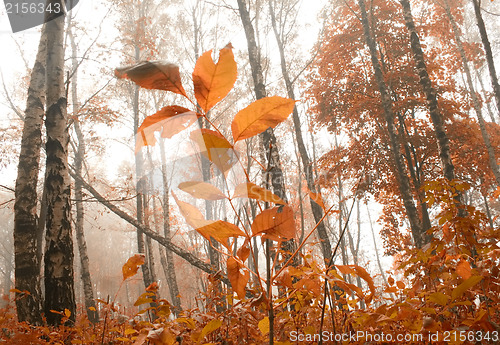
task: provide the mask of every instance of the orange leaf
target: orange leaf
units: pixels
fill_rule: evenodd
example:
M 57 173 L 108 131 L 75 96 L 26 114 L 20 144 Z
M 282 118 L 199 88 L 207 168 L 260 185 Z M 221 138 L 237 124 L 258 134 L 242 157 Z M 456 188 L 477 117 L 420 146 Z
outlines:
M 204 182 L 192 181 L 187 182 L 183 182 L 178 185 L 178 188 L 188 193 L 194 197 L 206 200 L 217 200 L 224 199 L 225 195 L 216 187 L 211 184 Z
M 289 266 L 286 266 L 281 272 L 275 279 L 275 280 L 279 285 L 284 286 L 289 288 L 293 288 L 293 284 L 292 275 L 291 277 Z
M 317 203 L 324 211 L 326 209 L 325 205 L 324 205 L 322 197 L 320 193 L 314 193 L 311 191 L 309 191 L 309 195 L 310 199 Z
M 143 254 L 135 254 L 135 255 L 129 258 L 122 268 L 123 277 L 123 281 L 130 277 L 134 276 L 138 271 L 139 267 L 145 263 L 145 255 Z
M 206 129 L 202 129 L 191 132 L 190 137 L 199 147 L 202 154 L 218 167 L 220 171 L 225 172 L 229 170 L 233 166 L 236 161 L 236 155 L 233 149 L 233 147 L 222 135 L 215 131 Z
M 232 88 L 237 78 L 237 66 L 235 62 L 231 44 L 228 44 L 226 47 L 220 50 L 218 62 L 215 64 L 212 58 L 212 50 L 205 52 L 197 61 L 192 75 L 194 87 L 195 96 L 201 108 L 207 112 L 216 104 L 226 96 Z
M 465 280 L 469 279 L 471 276 L 471 269 L 470 265 L 467 261 L 463 260 L 462 260 L 457 264 L 456 271 L 458 275 L 459 275 Z
M 231 237 L 247 236 L 235 225 L 221 220 L 213 221 L 215 220 L 205 220 L 202 214 L 197 208 L 190 204 L 179 200 L 173 192 L 172 194 L 181 212 L 187 223 L 191 226 L 207 240 L 211 241 L 211 237 L 216 240 L 227 248 L 230 249 L 226 241 Z
M 250 253 L 249 240 L 245 238 L 245 242 L 240 247 L 237 251 L 237 255 L 239 259 L 240 258 L 242 262 L 245 262 L 248 257 L 249 257 Z
M 148 334 L 147 339 L 151 341 L 155 345 L 173 345 L 177 343 L 176 338 L 171 332 L 166 329 L 162 328 L 157 328 L 159 329 L 151 329 Z
M 390 275 L 388 279 L 388 283 L 391 287 L 394 283 L 394 278 L 391 276 Z
M 245 294 L 245 288 L 250 276 L 249 272 L 243 269 L 244 267 L 243 263 L 238 259 L 234 257 L 229 257 L 227 261 L 227 270 L 228 278 L 234 291 L 235 291 L 240 299 L 244 298 Z
M 188 203 L 179 200 L 176 195 L 172 191 L 172 194 L 179 208 L 181 213 L 185 219 L 188 224 L 195 229 L 202 226 L 206 225 L 206 221 L 201 212 L 194 206 Z
M 136 153 L 144 146 L 153 146 L 157 143 L 154 134 L 157 131 L 161 131 L 161 137 L 166 138 L 170 138 L 176 134 L 187 128 L 196 121 L 199 115 L 192 111 L 186 108 L 178 106 L 168 106 L 163 108 L 156 113 L 145 118 L 140 127 L 138 128 L 136 140 Z
M 399 289 L 402 290 L 405 288 L 405 284 L 401 281 L 397 281 L 396 284 Z
M 259 99 L 237 113 L 234 118 L 231 126 L 234 142 L 249 138 L 264 131 L 269 127 L 273 128 L 286 119 L 293 110 L 295 101 L 290 99 L 276 96 Z
M 482 280 L 482 276 L 472 276 L 466 280 L 452 291 L 452 301 L 460 297 L 470 288 L 478 283 Z
M 179 67 L 177 65 L 160 61 L 144 61 L 131 66 L 121 67 L 115 69 L 115 76 L 121 79 L 123 78 L 131 80 L 138 85 L 146 89 L 152 89 L 170 91 L 181 95 L 186 96 L 186 92 L 183 88 L 179 71 Z
M 265 210 L 256 216 L 251 227 L 253 236 L 264 234 L 263 238 L 268 238 L 275 241 L 281 241 L 285 239 L 289 239 L 294 238 L 296 231 L 293 210 L 288 206 L 281 207 L 281 206 Z
M 247 197 L 248 198 L 260 200 L 265 202 L 269 202 L 277 204 L 287 204 L 283 200 L 269 190 L 250 182 L 246 183 L 243 183 L 236 186 L 235 189 L 233 198 Z
M 366 270 L 362 267 L 358 265 L 335 265 L 339 271 L 343 273 L 344 274 L 354 274 L 366 281 L 370 290 L 370 294 L 369 296 L 365 298 L 366 303 L 370 303 L 375 293 L 375 286 L 373 280 Z

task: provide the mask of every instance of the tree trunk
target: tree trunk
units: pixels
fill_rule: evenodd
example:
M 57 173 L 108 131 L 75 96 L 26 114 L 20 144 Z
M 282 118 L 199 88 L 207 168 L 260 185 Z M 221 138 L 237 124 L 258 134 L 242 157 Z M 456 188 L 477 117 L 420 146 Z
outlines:
M 80 256 L 81 272 L 81 277 L 83 286 L 85 309 L 90 322 L 95 323 L 99 323 L 99 316 L 96 307 L 95 300 L 89 266 L 89 261 L 86 241 L 84 231 L 84 225 L 85 213 L 83 203 L 83 186 L 80 180 L 75 180 L 75 198 L 76 214 L 75 229 L 78 248 Z M 73 33 L 71 26 L 69 32 L 70 43 L 72 50 L 72 66 L 71 91 L 73 116 L 77 116 L 79 110 L 78 93 L 77 85 L 78 81 L 78 72 L 77 49 Z M 75 154 L 75 170 L 77 174 L 82 175 L 83 165 L 86 150 L 85 143 L 79 120 L 75 118 L 74 127 L 78 142 Z
M 497 110 L 500 115 L 500 88 L 494 62 L 494 58 L 489 40 L 484 22 L 482 17 L 480 5 L 481 0 L 472 0 L 474 8 L 477 24 L 480 34 L 483 45 L 485 51 L 487 63 L 492 84 L 497 106 Z
M 455 20 L 452 16 L 448 0 L 445 0 L 444 4 L 446 13 L 450 21 L 460 55 L 470 95 L 472 100 L 473 106 L 477 116 L 480 129 L 487 151 L 489 162 L 497 183 L 500 187 L 500 171 L 497 162 L 494 149 L 491 144 L 490 137 L 487 131 L 485 121 L 482 112 L 480 102 L 475 91 L 471 73 L 469 67 L 467 58 L 460 35 L 459 29 Z
M 238 5 L 240 17 L 242 22 L 247 40 L 249 58 L 254 86 L 254 91 L 257 99 L 261 99 L 267 96 L 264 80 L 262 66 L 260 60 L 260 54 L 255 37 L 255 33 L 246 4 L 246 0 L 238 0 Z M 277 142 L 272 128 L 269 128 L 261 134 L 261 138 L 264 152 L 268 155 L 268 167 L 264 177 L 264 181 L 270 181 L 274 193 L 283 200 L 287 201 L 284 184 L 284 177 L 280 161 L 280 157 L 276 143 Z M 282 248 L 286 255 L 294 252 L 295 246 L 294 239 L 282 242 Z M 297 264 L 297 260 L 294 260 L 293 264 Z
M 394 125 L 394 121 L 395 117 L 392 106 L 392 102 L 385 82 L 377 52 L 376 45 L 374 39 L 371 35 L 366 8 L 364 0 L 358 0 L 361 11 L 361 19 L 364 31 L 365 40 L 370 51 L 372 65 L 379 90 L 383 109 L 386 122 L 390 148 L 393 155 L 394 163 L 396 169 L 395 174 L 398 183 L 399 189 L 410 225 L 411 230 L 414 241 L 417 248 L 421 248 L 429 240 L 423 231 L 421 222 L 418 216 L 417 210 L 414 203 L 408 176 L 403 162 L 401 156 L 401 146 Z
M 429 76 L 419 38 L 414 23 L 409 0 L 399 0 L 402 6 L 406 26 L 410 34 L 410 42 L 418 74 L 420 78 L 420 82 L 427 100 L 427 104 L 429 111 L 438 145 L 439 155 L 443 171 L 444 177 L 449 180 L 453 180 L 455 176 L 454 173 L 454 166 L 450 155 L 449 140 L 444 124 L 444 120 L 438 105 L 436 93 Z
M 64 28 L 64 14 L 52 20 L 50 13 L 46 24 L 47 36 L 47 59 L 46 63 L 47 81 L 47 111 L 45 124 L 47 133 L 46 152 L 46 177 L 45 186 L 47 194 L 46 242 L 45 261 L 45 314 L 48 324 L 55 326 L 60 323 L 62 315 L 50 311 L 61 311 L 69 309 L 71 322 L 75 320 L 76 307 L 74 289 L 72 224 L 71 226 L 70 180 L 68 172 L 68 148 L 69 138 L 67 126 L 67 101 L 64 86 L 64 48 L 63 44 Z M 53 0 L 48 3 L 53 5 L 57 2 Z
M 17 292 L 16 301 L 17 315 L 20 322 L 25 321 L 34 324 L 42 324 L 42 300 L 40 280 L 41 260 L 36 250 L 41 246 L 38 239 L 37 194 L 37 186 L 42 140 L 41 135 L 44 112 L 46 79 L 45 72 L 45 63 L 47 52 L 47 34 L 45 25 L 42 30 L 38 51 L 32 72 L 29 86 L 22 138 L 15 190 L 14 219 L 15 284 L 15 289 L 22 292 L 26 291 L 30 293 L 21 295 Z
M 302 134 L 298 112 L 296 106 L 294 106 L 292 116 L 297 142 L 297 144 L 302 162 L 307 185 L 310 191 L 317 194 L 317 190 L 314 181 L 312 164 L 305 146 Z M 270 0 L 269 1 L 269 6 L 272 24 L 280 55 L 280 59 L 281 69 L 288 95 L 288 97 L 295 100 L 294 88 L 288 72 L 285 56 L 283 40 L 278 31 L 274 9 Z M 309 197 L 311 209 L 316 223 L 318 224 L 317 229 L 318 236 L 320 240 L 323 257 L 326 261 L 330 258 L 332 253 L 330 240 L 327 233 L 324 221 L 322 219 L 324 215 L 323 210 L 313 199 Z
M 170 220 L 169 185 L 167 175 L 166 159 L 164 141 L 161 139 L 160 146 L 161 164 L 163 188 L 163 228 L 164 236 L 167 241 L 171 242 L 172 237 L 170 229 Z M 170 250 L 165 250 L 166 265 L 164 267 L 166 277 L 168 281 L 168 285 L 172 303 L 174 305 L 176 314 L 181 311 L 181 302 L 173 256 Z

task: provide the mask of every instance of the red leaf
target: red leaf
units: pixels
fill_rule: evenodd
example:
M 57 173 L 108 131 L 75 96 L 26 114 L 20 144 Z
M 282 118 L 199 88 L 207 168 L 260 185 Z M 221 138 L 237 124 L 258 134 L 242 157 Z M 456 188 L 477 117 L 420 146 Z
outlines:
M 115 69 L 115 76 L 121 79 L 123 78 L 131 80 L 140 86 L 146 89 L 152 89 L 170 91 L 181 95 L 186 96 L 186 92 L 183 88 L 179 71 L 179 67 L 177 65 L 161 61 L 144 61 L 131 66 L 121 67 Z

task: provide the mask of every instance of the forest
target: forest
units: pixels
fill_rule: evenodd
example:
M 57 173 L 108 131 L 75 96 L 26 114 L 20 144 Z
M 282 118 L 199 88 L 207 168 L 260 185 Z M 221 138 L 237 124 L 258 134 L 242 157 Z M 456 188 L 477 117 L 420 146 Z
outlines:
M 6 1 L 1 9 L 0 108 L 0 344 L 185 344 L 498 344 L 500 340 L 500 87 L 500 4 L 498 0 L 97 0 L 88 1 L 36 0 Z M 21 14 L 32 14 L 33 24 L 20 28 Z

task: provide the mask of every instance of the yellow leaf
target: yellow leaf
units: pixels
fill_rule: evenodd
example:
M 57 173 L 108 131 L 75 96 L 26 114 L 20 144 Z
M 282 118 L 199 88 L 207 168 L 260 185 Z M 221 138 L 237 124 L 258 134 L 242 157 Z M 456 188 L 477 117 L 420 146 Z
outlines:
M 295 102 L 294 100 L 289 99 L 276 96 L 259 99 L 237 113 L 234 118 L 231 126 L 234 142 L 249 138 L 264 131 L 269 127 L 273 128 L 286 119 L 293 110 Z
M 170 91 L 185 96 L 186 94 L 181 82 L 181 77 L 179 71 L 179 67 L 174 64 L 168 63 L 161 61 L 144 61 L 131 66 L 116 68 L 115 71 L 115 76 L 121 79 L 123 78 L 131 80 L 138 85 L 146 89 L 152 89 Z
M 472 276 L 466 280 L 452 291 L 452 297 L 451 295 L 452 301 L 462 296 L 467 290 L 478 283 L 482 280 L 482 276 Z
M 465 280 L 469 279 L 471 276 L 472 275 L 471 270 L 470 264 L 466 261 L 465 260 L 461 260 L 457 265 L 456 270 L 457 274 L 459 275 Z
M 204 182 L 192 181 L 187 182 L 183 182 L 178 185 L 178 188 L 188 193 L 194 197 L 206 200 L 217 200 L 224 199 L 225 195 L 216 187 L 211 184 Z
M 191 133 L 190 138 L 199 146 L 201 153 L 219 168 L 220 171 L 224 173 L 228 171 L 234 164 L 237 160 L 236 154 L 231 144 L 219 133 L 215 131 L 207 129 L 199 129 L 201 130 L 196 130 Z
M 144 293 L 135 301 L 134 306 L 138 306 L 144 304 L 146 304 L 154 302 L 154 301 L 152 297 L 156 295 L 153 293 Z
M 249 272 L 245 269 L 243 263 L 238 259 L 234 257 L 229 257 L 227 261 L 227 275 L 233 289 L 241 300 L 245 297 L 245 288 L 250 276 Z
M 444 306 L 448 304 L 450 297 L 440 292 L 435 292 L 428 296 L 428 300 L 437 304 Z
M 222 321 L 217 319 L 214 319 L 209 322 L 205 326 L 202 331 L 199 339 L 202 340 L 209 334 L 221 327 L 222 323 Z
M 265 335 L 269 333 L 270 326 L 269 322 L 269 318 L 267 316 L 260 320 L 258 324 L 259 329 L 263 335 Z
M 236 186 L 235 189 L 233 198 L 238 198 L 245 197 L 249 198 L 277 204 L 287 204 L 283 200 L 269 190 L 250 182 L 246 182 L 248 183 L 243 183 Z
M 226 47 L 220 50 L 218 62 L 214 63 L 212 56 L 212 50 L 205 52 L 197 61 L 192 75 L 194 87 L 195 96 L 201 108 L 207 112 L 227 95 L 232 88 L 237 78 L 237 67 L 230 43 Z
M 138 331 L 134 329 L 130 328 L 127 328 L 124 333 L 126 335 L 130 335 L 138 333 Z
M 192 330 L 196 328 L 196 324 L 194 319 L 190 318 L 186 318 L 180 317 L 182 318 L 177 318 L 175 321 L 179 323 L 185 324 L 188 328 Z
M 71 315 L 71 311 L 67 309 L 65 309 L 64 312 L 65 315 L 68 319 Z
M 282 241 L 286 239 L 294 238 L 296 231 L 293 210 L 288 206 L 281 207 L 281 206 L 265 210 L 256 216 L 251 226 L 253 236 L 263 234 L 263 238 L 268 238 L 274 241 Z
M 139 152 L 143 146 L 154 146 L 156 143 L 155 132 L 161 132 L 161 138 L 171 138 L 176 134 L 187 128 L 196 121 L 199 115 L 192 111 L 186 108 L 178 106 L 168 106 L 163 108 L 156 113 L 145 118 L 144 120 L 138 129 L 136 137 L 136 144 L 135 153 Z
M 227 248 L 230 249 L 227 242 L 230 237 L 246 237 L 245 233 L 241 230 L 235 225 L 231 223 L 221 220 L 214 221 L 210 221 L 206 221 L 206 225 L 194 229 L 210 242 L 212 237 Z
M 135 254 L 135 255 L 129 258 L 122 268 L 123 278 L 123 280 L 125 280 L 130 277 L 131 277 L 136 274 L 139 268 L 139 266 L 143 265 L 145 262 L 145 255 L 143 254 Z

